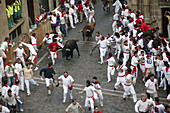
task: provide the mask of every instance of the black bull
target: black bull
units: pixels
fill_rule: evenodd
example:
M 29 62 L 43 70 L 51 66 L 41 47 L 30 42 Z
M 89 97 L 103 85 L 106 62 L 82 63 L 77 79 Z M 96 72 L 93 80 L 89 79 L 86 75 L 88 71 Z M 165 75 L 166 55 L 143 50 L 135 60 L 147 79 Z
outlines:
M 64 58 L 65 56 L 67 61 L 68 59 L 68 58 L 70 55 L 72 59 L 73 57 L 73 53 L 74 49 L 76 49 L 78 53 L 78 56 L 80 56 L 78 47 L 77 42 L 79 40 L 68 40 L 65 44 L 63 48 L 61 49 L 62 53 L 62 57 Z

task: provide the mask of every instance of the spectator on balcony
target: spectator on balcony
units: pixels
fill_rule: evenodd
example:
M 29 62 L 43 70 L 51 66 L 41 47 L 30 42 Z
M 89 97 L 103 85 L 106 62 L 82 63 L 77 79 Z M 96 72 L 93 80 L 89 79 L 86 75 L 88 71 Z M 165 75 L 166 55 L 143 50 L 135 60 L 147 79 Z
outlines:
M 6 10 L 8 22 L 8 28 L 10 28 L 12 23 L 11 22 L 11 17 L 9 5 L 8 4 Z
M 167 17 L 168 21 L 169 22 L 167 26 L 168 33 L 168 37 L 170 40 L 170 12 L 169 11 L 165 11 L 164 16 Z
M 19 6 L 18 9 L 19 7 L 18 12 L 17 15 L 18 13 L 18 18 L 21 18 L 22 8 L 22 0 L 18 0 L 18 3 Z
M 13 2 L 14 14 L 14 23 L 17 23 L 18 13 L 20 9 L 19 4 L 17 0 L 15 0 L 14 4 Z

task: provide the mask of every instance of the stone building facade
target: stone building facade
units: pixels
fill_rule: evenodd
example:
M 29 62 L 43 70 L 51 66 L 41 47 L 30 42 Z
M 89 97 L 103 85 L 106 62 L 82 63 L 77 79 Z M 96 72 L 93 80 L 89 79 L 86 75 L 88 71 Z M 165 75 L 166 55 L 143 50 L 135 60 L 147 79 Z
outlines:
M 167 28 L 168 20 L 165 16 L 164 18 L 164 13 L 166 10 L 170 11 L 170 0 L 127 0 L 128 2 L 128 4 L 131 9 L 135 8 L 137 10 L 141 10 L 141 11 L 143 14 L 145 18 L 145 23 L 146 23 L 152 27 L 157 27 L 157 25 L 160 29 L 160 33 L 161 31 L 165 36 L 166 38 L 167 36 Z

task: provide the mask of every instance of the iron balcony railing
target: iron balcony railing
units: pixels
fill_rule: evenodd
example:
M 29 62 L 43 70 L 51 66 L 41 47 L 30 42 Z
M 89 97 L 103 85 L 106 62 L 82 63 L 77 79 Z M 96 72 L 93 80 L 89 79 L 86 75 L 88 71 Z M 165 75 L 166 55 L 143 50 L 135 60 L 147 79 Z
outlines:
M 158 0 L 159 4 L 159 5 L 164 6 L 170 6 L 170 0 Z

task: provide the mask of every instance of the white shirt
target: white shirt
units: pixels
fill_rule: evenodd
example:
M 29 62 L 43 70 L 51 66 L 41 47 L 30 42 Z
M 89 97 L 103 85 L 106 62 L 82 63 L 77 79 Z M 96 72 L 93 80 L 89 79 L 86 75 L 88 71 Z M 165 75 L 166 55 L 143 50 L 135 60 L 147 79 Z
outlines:
M 89 10 L 88 12 L 89 16 L 94 16 L 95 13 L 94 10 Z
M 134 22 L 129 22 L 128 26 L 129 30 L 129 31 L 133 31 L 134 27 Z
M 121 35 L 119 38 L 115 37 L 116 42 L 117 44 L 121 44 L 122 39 Z
M 145 111 L 148 106 L 153 103 L 151 100 L 147 99 L 147 100 L 143 102 L 142 100 L 138 100 L 136 104 L 135 105 L 135 112 L 140 112 L 138 111 L 143 112 L 147 112 Z
M 117 13 L 113 15 L 113 19 L 115 20 L 119 20 L 119 13 L 118 15 Z
M 37 55 L 37 53 L 34 48 L 31 44 L 27 44 L 23 42 L 20 42 L 27 47 L 28 47 L 29 50 L 32 55 Z
M 100 48 L 106 48 L 109 44 L 108 40 L 107 40 L 103 39 L 105 40 L 100 40 L 96 43 L 99 44 L 100 44 Z
M 23 48 L 19 48 L 19 47 L 15 49 L 14 52 L 16 52 L 16 57 L 23 57 L 24 51 L 24 49 Z
M 72 85 L 71 84 L 74 80 L 69 74 L 68 77 L 65 78 L 64 75 L 60 75 L 62 76 L 58 77 L 58 79 L 62 80 L 63 84 L 63 87 L 68 87 L 68 85 Z
M 138 57 L 134 56 L 133 56 L 131 60 L 131 65 L 136 66 L 137 66 L 138 61 Z
M 143 40 L 144 39 L 139 39 L 138 41 L 138 45 L 142 46 L 140 47 L 143 48 L 144 47 Z
M 127 45 L 124 45 L 123 48 L 123 52 L 127 54 L 129 54 L 129 50 L 126 50 L 131 48 Z
M 45 42 L 48 44 L 49 44 L 53 42 L 53 38 L 54 34 L 49 34 L 49 36 L 48 37 L 44 37 L 43 42 L 47 41 Z
M 3 59 L 0 55 L 0 64 L 2 73 L 0 74 L 0 78 L 1 80 L 2 76 L 4 76 L 4 66 Z
M 108 66 L 113 66 L 115 62 L 115 61 L 114 57 L 110 57 L 112 58 L 107 59 L 108 63 Z
M 86 91 L 86 97 L 90 97 L 89 98 L 93 96 L 94 96 L 94 94 L 95 88 L 93 86 L 89 86 L 87 87 L 86 88 L 85 86 L 84 91 Z
M 132 17 L 135 21 L 136 19 L 136 14 L 133 12 L 130 13 L 131 19 Z
M 57 20 L 56 16 L 53 16 L 52 14 L 51 19 L 51 24 L 56 24 L 56 20 Z
M 115 6 L 115 13 L 118 13 L 119 9 L 122 8 L 122 5 L 119 0 L 118 0 L 111 6 Z
M 10 113 L 10 111 L 7 107 L 3 106 L 2 107 L 2 111 L 0 111 L 0 113 Z
M 7 91 L 11 88 L 8 86 L 3 86 L 2 89 L 2 95 L 4 98 L 7 94 Z
M 149 47 L 147 48 L 152 48 L 152 46 L 153 40 L 150 40 L 147 45 Z
M 101 40 L 102 35 L 97 36 L 96 34 L 95 40 L 96 38 L 96 42 L 99 42 L 97 41 Z
M 7 41 L 3 41 L 1 44 L 1 49 L 5 51 L 5 49 L 8 49 L 8 42 Z
M 155 91 L 147 90 L 148 93 L 154 93 L 156 90 L 156 86 L 155 86 L 157 82 L 157 81 L 158 80 L 154 79 L 153 83 L 149 78 L 145 84 L 145 87 L 147 87 L 154 90 Z
M 74 12 L 75 11 L 71 8 L 69 8 L 69 15 L 72 16 L 72 15 Z
M 63 24 L 61 25 L 65 24 L 65 18 L 64 17 L 60 17 L 60 24 Z
M 11 89 L 14 94 L 16 94 L 16 96 L 19 96 L 19 88 L 20 90 L 19 86 L 15 85 L 12 85 Z
M 118 70 L 118 76 L 122 77 L 121 76 L 125 76 L 125 71 L 127 70 L 127 67 L 123 65 L 119 66 L 116 68 Z M 119 68 L 120 68 L 120 69 Z M 118 69 L 119 69 L 119 70 Z
M 92 83 L 93 87 L 99 88 L 101 89 L 96 89 L 96 90 L 98 93 L 102 93 L 101 88 L 101 85 L 99 83 L 93 84 L 95 83 Z
M 146 55 L 145 58 L 145 68 L 154 68 L 154 60 L 152 55 L 150 58 L 149 57 L 148 59 Z
M 162 67 L 162 69 L 164 73 L 169 85 L 170 85 L 170 67 L 168 70 L 166 67 Z
M 131 74 L 127 74 L 126 76 L 126 80 L 128 80 L 132 81 L 132 75 Z M 129 86 L 132 84 L 125 81 L 125 84 Z
M 154 103 L 154 110 L 155 112 L 153 113 L 164 113 L 165 108 L 163 104 L 160 103 L 156 105 L 155 101 Z
M 36 45 L 37 41 L 36 37 L 32 36 L 31 37 L 31 43 L 35 45 Z
M 22 67 L 21 63 L 17 63 L 15 64 L 15 68 L 14 72 L 19 75 L 20 70 L 21 72 Z
M 13 75 L 14 67 L 12 63 L 11 66 L 11 67 L 7 65 L 5 67 L 5 71 L 8 76 L 8 77 L 12 77 Z
M 8 94 L 5 96 L 5 100 L 10 106 L 15 105 L 16 105 L 16 101 L 14 93 L 12 93 L 12 97 L 9 97 Z

